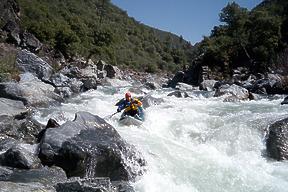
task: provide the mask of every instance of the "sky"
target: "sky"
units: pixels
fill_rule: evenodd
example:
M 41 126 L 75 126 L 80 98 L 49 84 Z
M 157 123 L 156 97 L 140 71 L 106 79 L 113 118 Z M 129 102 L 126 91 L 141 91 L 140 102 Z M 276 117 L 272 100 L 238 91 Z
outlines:
M 224 7 L 230 2 L 234 2 L 231 0 L 111 0 L 113 4 L 119 7 L 123 10 L 127 11 L 128 15 L 134 18 L 138 21 L 149 26 L 153 27 L 179 35 L 182 35 L 185 40 L 189 41 L 193 44 L 200 42 L 203 38 L 203 36 L 209 36 L 211 31 L 214 26 L 221 24 L 219 20 L 219 14 Z M 233 1 L 237 3 L 242 7 L 248 8 L 249 10 L 253 8 L 263 0 L 235 0 Z

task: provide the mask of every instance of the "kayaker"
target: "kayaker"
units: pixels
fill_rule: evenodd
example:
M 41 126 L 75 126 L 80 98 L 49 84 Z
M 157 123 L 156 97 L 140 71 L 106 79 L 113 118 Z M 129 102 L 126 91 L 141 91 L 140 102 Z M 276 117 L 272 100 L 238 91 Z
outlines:
M 144 115 L 142 106 L 142 102 L 138 99 L 137 98 L 133 98 L 131 97 L 131 93 L 127 92 L 125 95 L 125 99 L 120 100 L 118 104 L 118 107 L 117 112 L 121 112 L 124 108 L 124 110 L 123 114 L 122 114 L 120 119 L 123 119 L 126 115 L 132 116 L 139 120 L 143 121 L 144 119 Z

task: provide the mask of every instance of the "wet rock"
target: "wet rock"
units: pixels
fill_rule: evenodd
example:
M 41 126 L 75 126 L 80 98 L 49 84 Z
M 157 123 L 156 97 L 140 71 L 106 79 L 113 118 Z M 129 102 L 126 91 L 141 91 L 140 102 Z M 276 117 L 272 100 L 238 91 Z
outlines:
M 55 88 L 54 92 L 59 95 L 63 98 L 65 99 L 66 98 L 70 98 L 73 94 L 72 90 L 68 87 L 58 87 L 56 88 Z
M 67 66 L 65 67 L 59 71 L 61 73 L 70 78 L 77 78 L 80 72 L 80 69 L 78 67 L 74 66 Z
M 60 182 L 65 182 L 67 179 L 66 175 L 63 169 L 57 167 L 51 166 L 53 167 L 42 167 L 38 169 L 22 170 L 16 169 L 6 177 L 5 181 L 8 181 L 18 183 L 40 183 L 46 186 L 53 186 Z
M 70 78 L 61 73 L 57 73 L 53 74 L 50 78 L 50 81 L 54 87 L 69 87 L 70 83 L 71 83 Z
M 55 187 L 57 191 L 58 192 L 71 192 L 75 191 L 80 192 L 116 192 L 116 189 L 112 185 L 109 178 L 102 178 L 80 179 L 75 178 L 63 183 L 58 183 Z
M 38 191 L 49 192 L 56 192 L 55 188 L 51 187 L 42 185 L 44 184 L 36 183 L 18 183 L 8 182 L 0 181 L 1 191 L 2 192 L 34 192 Z
M 112 181 L 112 185 L 115 187 L 117 192 L 135 192 L 134 188 L 133 188 L 129 182 L 125 181 Z
M 282 100 L 281 105 L 288 104 L 288 96 L 286 97 L 285 97 L 283 101 Z
M 175 89 L 183 91 L 194 90 L 195 88 L 191 85 L 189 85 L 185 83 L 178 82 L 175 88 Z
M 30 112 L 23 104 L 23 102 L 19 101 L 12 100 L 4 98 L 0 98 L 0 134 L 7 135 L 8 135 L 17 139 L 28 137 L 29 133 L 30 133 L 28 129 L 30 129 L 32 125 L 28 116 L 29 116 Z
M 2 166 L 6 166 L 15 168 L 24 169 L 29 169 L 36 168 L 40 167 L 40 158 L 39 160 L 36 154 L 37 152 L 37 147 L 36 145 L 22 144 L 18 144 L 20 145 L 16 145 L 9 149 L 4 153 L 0 155 L 0 163 Z
M 246 89 L 234 84 L 232 85 L 225 84 L 225 85 L 220 86 L 216 91 L 214 95 L 214 97 L 218 97 L 222 96 L 227 98 L 229 101 L 229 98 L 235 98 L 232 100 L 244 100 L 249 99 L 249 91 Z
M 215 84 L 219 81 L 213 80 L 205 80 L 200 83 L 199 88 L 200 90 L 211 91 L 215 90 Z
M 274 159 L 279 160 L 287 160 L 288 158 L 288 118 L 281 120 L 276 122 L 269 126 L 269 131 L 267 136 L 266 145 L 267 152 L 268 156 Z
M 156 98 L 150 95 L 147 95 L 141 98 L 139 98 L 142 103 L 144 109 L 146 109 L 151 106 L 158 105 L 164 102 L 164 99 L 162 98 Z
M 0 166 L 0 181 L 7 181 L 12 174 L 13 174 L 13 170 Z
M 158 88 L 160 88 L 160 86 L 153 82 L 146 82 L 144 85 L 144 87 L 148 89 L 155 90 Z
M 42 139 L 45 133 L 48 128 L 56 128 L 60 126 L 57 122 L 57 121 L 51 118 L 50 118 L 47 123 L 46 127 L 40 131 L 38 135 L 37 136 L 37 141 L 38 143 L 41 142 Z
M 105 66 L 106 65 L 108 65 L 104 62 L 106 61 L 100 60 L 99 60 L 96 65 L 97 65 L 97 68 L 99 71 L 103 71 Z
M 30 52 L 26 50 L 22 50 L 18 52 L 16 63 L 17 67 L 21 70 L 20 71 L 24 73 L 27 72 L 34 74 L 35 76 L 41 80 L 48 81 L 53 73 L 53 68 L 46 62 L 33 53 Z
M 121 76 L 121 72 L 119 68 L 115 66 L 108 64 L 104 66 L 104 69 L 107 73 L 107 77 L 110 78 L 120 78 Z
M 186 98 L 190 96 L 186 93 L 188 92 L 178 90 L 176 91 L 174 91 L 168 94 L 167 96 L 174 96 L 178 98 Z
M 60 96 L 55 93 L 54 92 L 54 87 L 48 84 L 46 84 L 41 81 L 30 73 L 25 73 L 20 75 L 21 80 L 19 81 L 21 82 L 12 82 L 0 83 L 0 97 L 9 98 L 7 99 L 19 100 L 21 101 L 26 105 L 35 107 L 40 106 L 44 106 L 42 107 L 48 106 L 52 104 L 56 104 L 63 101 L 63 100 Z
M 86 112 L 77 112 L 74 121 L 68 121 L 56 129 L 47 129 L 41 142 L 39 157 L 44 165 L 55 165 L 63 168 L 69 177 L 74 176 L 78 176 L 82 177 L 86 176 L 93 177 L 108 177 L 112 180 L 133 180 L 138 175 L 142 174 L 145 161 L 135 149 L 135 148 L 124 141 L 113 127 L 101 118 Z
M 23 102 L 19 101 L 12 100 L 4 98 L 0 98 L 0 116 L 12 117 L 17 119 L 18 118 L 25 117 L 27 115 L 28 111 L 28 109 L 24 106 Z
M 183 82 L 185 77 L 185 73 L 182 71 L 178 71 L 174 76 L 172 79 L 173 80 L 168 81 L 168 87 L 175 88 L 178 82 Z

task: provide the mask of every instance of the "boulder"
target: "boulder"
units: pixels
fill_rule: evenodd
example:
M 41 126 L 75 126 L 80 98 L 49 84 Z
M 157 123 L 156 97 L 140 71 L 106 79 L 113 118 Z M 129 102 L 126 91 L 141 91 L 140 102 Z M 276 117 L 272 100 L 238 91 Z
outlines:
M 6 166 L 15 168 L 24 169 L 29 169 L 36 168 L 40 167 L 40 160 L 37 156 L 37 145 L 22 144 L 18 144 L 9 149 L 4 153 L 0 155 L 0 163 L 2 166 Z
M 13 170 L 0 166 L 0 181 L 7 181 L 12 174 L 13 174 Z
M 55 188 L 54 187 L 46 186 L 42 185 L 44 184 L 36 183 L 18 183 L 8 182 L 0 181 L 1 191 L 2 192 L 34 192 L 38 191 L 49 192 L 56 192 Z
M 108 64 L 104 63 L 106 62 L 102 60 L 99 60 L 96 65 L 97 65 L 97 69 L 100 71 L 103 71 L 104 70 L 104 66 Z
M 63 101 L 63 100 L 60 96 L 55 93 L 54 92 L 54 87 L 48 84 L 46 84 L 41 81 L 36 77 L 30 73 L 25 73 L 20 75 L 20 81 L 18 82 L 10 82 L 0 83 L 0 97 L 9 98 L 9 99 L 18 100 L 22 101 L 25 105 L 37 107 L 38 106 L 46 107 L 52 104 L 56 104 Z
M 225 100 L 226 97 L 227 99 L 227 101 L 232 100 L 245 100 L 249 99 L 249 91 L 246 89 L 234 84 L 232 85 L 225 84 L 225 85 L 220 86 L 216 91 L 214 95 L 214 97 L 218 97 L 223 96 Z M 232 97 L 233 99 L 231 100 Z
M 168 81 L 168 87 L 175 88 L 178 82 L 184 82 L 185 74 L 183 71 L 178 71 L 171 80 Z
M 41 142 L 39 157 L 44 165 L 55 165 L 63 168 L 69 177 L 74 176 L 85 177 L 108 177 L 112 180 L 133 180 L 137 175 L 141 175 L 144 169 L 145 161 L 135 149 L 135 148 L 124 141 L 113 127 L 100 117 L 86 112 L 77 112 L 74 121 L 69 121 L 63 124 L 58 129 L 47 129 Z
M 283 101 L 282 100 L 281 105 L 288 104 L 288 96 L 286 97 L 285 97 Z
M 12 117 L 13 118 L 18 119 L 16 118 L 20 119 L 28 114 L 28 109 L 24 106 L 23 102 L 4 98 L 0 98 L 0 116 Z
M 33 53 L 29 52 L 31 51 L 23 50 L 22 50 L 18 52 L 18 53 L 16 61 L 16 64 L 20 71 L 24 73 L 27 72 L 34 74 L 35 76 L 41 80 L 48 81 L 53 73 L 53 68 L 46 62 Z
M 121 72 L 119 68 L 115 66 L 108 64 L 104 66 L 104 69 L 107 73 L 107 77 L 110 78 L 120 78 L 121 76 Z
M 168 94 L 167 96 L 174 96 L 178 98 L 186 98 L 190 96 L 186 93 L 188 92 L 178 90 L 176 91 L 174 91 Z
M 164 102 L 164 99 L 162 98 L 156 98 L 150 95 L 147 95 L 141 98 L 139 98 L 141 101 L 144 109 L 145 109 L 151 106 L 158 105 Z
M 178 82 L 176 86 L 175 85 L 175 89 L 183 91 L 194 90 L 196 89 L 191 85 L 184 83 Z
M 20 37 L 20 30 L 19 26 L 16 22 L 9 20 L 5 25 L 3 28 L 4 31 L 8 32 L 8 37 L 7 41 L 11 43 L 13 43 L 17 45 L 20 45 L 21 40 Z
M 160 86 L 154 82 L 146 82 L 144 85 L 144 87 L 148 89 L 155 90 L 159 88 L 160 88 Z
M 276 122 L 269 126 L 269 131 L 267 135 L 266 146 L 268 156 L 279 161 L 280 160 L 287 160 L 288 158 L 288 118 L 281 120 Z
M 71 192 L 75 191 L 80 192 L 116 192 L 116 188 L 112 186 L 112 185 L 109 178 L 102 178 L 84 179 L 72 178 L 66 182 L 58 183 L 55 187 L 57 191 L 58 192 Z
M 15 169 L 14 169 L 12 173 L 10 172 L 8 177 L 5 178 L 5 181 L 8 181 L 18 183 L 40 183 L 46 186 L 53 186 L 60 182 L 65 182 L 67 179 L 66 175 L 63 169 L 54 166 L 50 167 L 45 166 L 38 169 L 23 170 Z M 1 173 L 1 168 L 0 171 Z
M 9 137 L 14 137 L 12 138 L 20 139 L 29 140 L 28 138 L 33 137 L 33 133 L 38 132 L 38 127 L 35 122 L 33 122 L 29 115 L 30 115 L 31 112 L 23 105 L 23 102 L 19 101 L 12 100 L 4 98 L 0 98 L 0 134 L 3 134 L 2 138 L 5 138 L 4 135 L 9 135 Z
M 211 91 L 215 90 L 215 84 L 219 81 L 213 80 L 205 80 L 201 82 L 199 86 L 199 89 L 202 90 L 207 91 Z
M 25 31 L 22 35 L 21 47 L 26 48 L 31 51 L 36 52 L 40 50 L 42 46 L 42 44 L 33 34 L 26 32 Z

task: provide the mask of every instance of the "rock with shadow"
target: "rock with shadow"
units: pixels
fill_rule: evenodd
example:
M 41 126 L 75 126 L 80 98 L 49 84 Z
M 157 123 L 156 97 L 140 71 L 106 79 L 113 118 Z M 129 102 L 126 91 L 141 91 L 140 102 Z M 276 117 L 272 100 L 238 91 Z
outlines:
M 174 96 L 178 98 L 185 98 L 189 97 L 188 93 L 184 91 L 176 90 L 178 91 L 174 91 L 168 94 L 167 96 Z
M 288 158 L 288 118 L 281 120 L 276 122 L 269 126 L 268 135 L 267 133 L 266 147 L 268 156 L 279 161 L 282 160 L 287 160 Z
M 137 176 L 142 174 L 145 169 L 146 162 L 138 151 L 131 145 L 124 141 L 114 128 L 103 119 L 98 116 L 85 112 L 77 112 L 74 120 L 66 122 L 56 129 L 47 129 L 41 141 L 39 157 L 44 165 L 55 165 L 63 168 L 69 177 L 75 176 L 82 177 L 87 177 L 91 178 L 96 177 L 109 177 L 112 181 L 117 180 L 134 180 Z
M 25 73 L 20 75 L 20 81 L 18 82 L 10 82 L 0 83 L 0 97 L 2 97 L 14 100 L 18 100 L 22 101 L 25 105 L 36 107 L 46 107 L 50 105 L 57 104 L 61 102 L 63 102 L 63 98 L 54 92 L 54 87 L 41 81 L 31 73 Z

